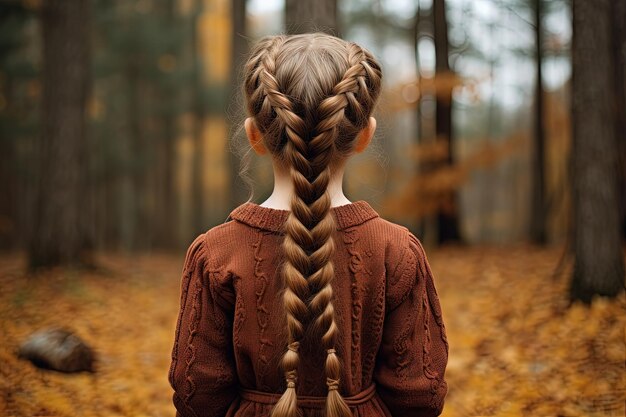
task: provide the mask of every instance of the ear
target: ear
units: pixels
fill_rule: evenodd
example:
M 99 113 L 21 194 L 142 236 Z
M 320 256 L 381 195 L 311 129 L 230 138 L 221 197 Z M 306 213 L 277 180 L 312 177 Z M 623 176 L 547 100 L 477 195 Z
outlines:
M 253 118 L 249 117 L 245 121 L 244 125 L 248 140 L 251 146 L 258 155 L 264 155 L 267 153 L 267 149 L 263 143 L 263 138 L 261 133 L 256 126 L 254 122 Z
M 368 125 L 358 134 L 355 145 L 354 150 L 355 153 L 360 153 L 364 151 L 370 143 L 372 139 L 376 129 L 377 123 L 376 119 L 370 116 Z

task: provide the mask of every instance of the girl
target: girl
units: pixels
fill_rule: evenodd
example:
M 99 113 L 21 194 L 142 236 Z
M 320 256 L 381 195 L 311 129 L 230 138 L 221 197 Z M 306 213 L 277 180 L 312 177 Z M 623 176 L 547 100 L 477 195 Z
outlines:
M 249 116 L 244 125 L 250 144 L 257 154 L 272 156 L 275 179 L 273 194 L 261 205 L 248 202 L 234 209 L 228 221 L 197 237 L 188 250 L 183 268 L 181 303 L 169 376 L 178 416 L 366 417 L 435 416 L 441 413 L 447 388 L 444 378 L 448 348 L 441 310 L 431 271 L 420 242 L 407 229 L 382 219 L 366 201 L 350 202 L 342 193 L 342 178 L 347 157 L 366 149 L 377 124 L 371 115 L 380 92 L 382 73 L 377 60 L 361 46 L 324 34 L 266 37 L 257 44 L 245 66 L 245 98 Z

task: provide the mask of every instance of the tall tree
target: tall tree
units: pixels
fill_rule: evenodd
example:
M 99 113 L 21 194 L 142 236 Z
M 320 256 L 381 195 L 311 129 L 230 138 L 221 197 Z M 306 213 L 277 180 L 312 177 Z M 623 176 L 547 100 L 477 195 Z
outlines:
M 620 156 L 620 196 L 622 231 L 623 237 L 626 237 L 626 81 L 626 2 L 622 1 L 612 2 L 613 12 L 612 11 L 613 20 L 613 41 L 612 46 L 614 62 L 615 95 L 616 115 L 615 122 L 616 136 L 620 147 L 618 152 Z
M 157 89 L 158 94 L 157 101 L 162 104 L 159 113 L 161 136 L 156 144 L 157 158 L 154 165 L 157 188 L 153 191 L 157 197 L 154 219 L 156 225 L 155 229 L 154 244 L 162 248 L 170 248 L 175 247 L 174 230 L 172 224 L 176 218 L 174 167 L 175 141 L 177 133 L 176 129 L 175 112 L 167 105 L 172 102 L 177 106 L 176 93 L 176 84 L 170 80 L 171 76 L 166 78 L 168 82 L 162 87 Z M 161 12 L 164 16 L 164 21 L 170 28 L 181 24 L 181 20 L 176 17 L 176 0 L 167 0 L 160 3 Z M 175 60 L 177 46 L 175 42 L 169 42 L 160 58 L 162 62 L 166 63 L 170 60 Z M 162 65 L 166 71 L 172 72 L 166 65 Z
M 143 239 L 146 235 L 148 225 L 147 196 L 147 162 L 150 150 L 146 149 L 148 139 L 143 121 L 144 115 L 144 107 L 142 101 L 146 94 L 146 86 L 141 76 L 143 54 L 140 50 L 136 55 L 130 56 L 125 65 L 125 78 L 128 96 L 126 101 L 130 136 L 126 151 L 129 171 L 122 194 L 122 201 L 126 210 L 127 217 L 122 230 L 122 242 L 125 249 L 134 250 L 139 249 L 148 241 Z
M 545 192 L 545 159 L 544 155 L 545 145 L 545 135 L 543 111 L 544 107 L 542 73 L 542 37 L 543 33 L 542 16 L 542 4 L 543 0 L 532 0 L 533 2 L 535 41 L 535 74 L 534 133 L 534 138 L 532 150 L 532 167 L 531 172 L 532 180 L 531 203 L 530 235 L 532 241 L 539 244 L 546 244 L 546 215 Z
M 421 34 L 422 20 L 422 10 L 418 0 L 416 7 L 412 29 L 410 33 L 413 43 L 412 47 L 415 55 L 415 60 L 416 76 L 419 81 L 420 77 L 420 65 L 419 42 Z M 424 138 L 423 129 L 421 105 L 421 94 L 417 101 L 415 107 L 416 111 L 415 115 L 417 123 L 417 139 L 418 143 Z
M 195 96 L 202 97 L 205 90 L 193 88 L 196 71 L 191 63 L 191 52 L 195 31 L 189 29 L 198 19 L 177 0 L 133 3 L 104 0 L 93 0 L 94 6 L 93 14 L 94 58 L 94 102 L 100 110 L 90 119 L 91 159 L 94 163 L 98 198 L 98 241 L 100 246 L 138 250 L 155 247 L 168 248 L 178 244 L 176 236 L 186 233 L 178 220 L 178 190 L 176 182 L 176 143 L 181 115 L 193 114 Z
M 229 85 L 229 90 L 230 104 L 236 106 L 243 102 L 241 98 L 241 78 L 242 70 L 248 50 L 246 34 L 247 29 L 246 24 L 246 0 L 233 0 L 231 3 L 232 24 L 231 49 L 231 67 Z M 230 136 L 229 162 L 230 176 L 230 204 L 232 208 L 245 201 L 246 197 L 246 186 L 242 180 L 239 171 L 240 164 L 236 149 L 236 140 L 235 133 L 238 127 L 230 125 Z
M 340 35 L 340 29 L 338 25 L 338 17 L 337 0 L 286 0 L 286 29 L 289 34 L 305 33 L 317 31 L 320 31 L 335 35 Z
M 203 125 L 206 113 L 203 91 L 202 69 L 200 53 L 199 23 L 203 10 L 203 0 L 195 0 L 193 3 L 191 28 L 192 32 L 191 49 L 193 94 L 192 95 L 193 131 L 193 146 L 194 150 L 192 164 L 192 230 L 195 232 L 203 230 L 205 225 L 203 217 L 204 207 L 203 196 L 204 192 L 203 159 L 204 154 L 203 131 Z
M 624 264 L 619 227 L 620 223 L 618 203 L 618 158 L 616 150 L 618 143 L 615 133 L 614 94 L 612 42 L 612 9 L 610 0 L 573 0 L 572 85 L 572 112 L 573 134 L 572 153 L 574 226 L 575 232 L 574 244 L 575 262 L 570 291 L 571 299 L 590 302 L 594 295 L 614 296 L 624 289 Z
M 58 264 L 80 264 L 86 262 L 85 251 L 92 245 L 88 233 L 85 205 L 85 121 L 85 110 L 89 81 L 89 0 L 78 0 L 71 2 L 60 0 L 50 0 L 42 3 L 41 18 L 43 50 L 43 80 L 42 125 L 40 155 L 40 179 L 33 232 L 30 237 L 29 262 L 31 267 L 50 266 Z
M 449 64 L 448 24 L 446 14 L 446 7 L 445 0 L 433 0 L 433 24 L 436 61 L 435 66 L 436 76 L 444 79 L 452 74 Z M 451 166 L 454 162 L 452 116 L 452 87 L 447 86 L 437 91 L 436 104 L 436 136 L 447 141 L 448 154 L 447 160 L 443 162 Z M 437 217 L 439 243 L 460 240 L 458 216 L 458 209 L 457 196 L 453 191 L 446 196 L 446 201 L 443 208 L 439 212 Z
M 0 107 L 0 163 L 0 217 L 0 249 L 7 249 L 15 247 L 21 234 L 19 232 L 19 204 L 20 178 L 18 171 L 19 162 L 17 145 L 20 141 L 19 135 L 22 119 L 15 105 L 19 86 L 20 76 L 23 77 L 21 65 L 20 74 L 15 68 L 16 57 L 22 60 L 24 45 L 24 29 L 31 19 L 31 15 L 23 4 L 18 2 L 0 2 L 0 66 L 2 77 L 0 85 L 0 94 L 4 99 Z

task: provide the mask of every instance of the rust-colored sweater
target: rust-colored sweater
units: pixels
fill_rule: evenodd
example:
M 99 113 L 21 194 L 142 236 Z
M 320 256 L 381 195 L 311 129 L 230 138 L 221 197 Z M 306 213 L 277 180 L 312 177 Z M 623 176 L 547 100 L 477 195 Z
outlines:
M 281 295 L 282 283 L 278 273 L 282 258 L 281 243 L 283 239 L 281 228 L 289 212 L 247 202 L 231 212 L 231 220 L 213 228 L 196 238 L 187 251 L 182 275 L 180 312 L 176 328 L 169 379 L 174 391 L 173 401 L 179 416 L 222 416 L 255 417 L 268 416 L 273 404 L 285 389 L 285 382 L 279 364 L 286 347 L 286 327 Z M 356 416 L 367 417 L 437 416 L 441 413 L 447 388 L 444 376 L 448 355 L 448 345 L 439 301 L 428 262 L 420 241 L 405 228 L 382 219 L 367 202 L 358 201 L 347 205 L 331 208 L 337 223 L 334 262 L 336 275 L 332 283 L 336 316 L 340 331 L 336 349 L 343 364 L 340 391 Z M 299 403 L 305 417 L 322 416 L 326 390 L 324 371 L 325 354 L 316 342 L 305 339 L 302 344 L 297 388 Z

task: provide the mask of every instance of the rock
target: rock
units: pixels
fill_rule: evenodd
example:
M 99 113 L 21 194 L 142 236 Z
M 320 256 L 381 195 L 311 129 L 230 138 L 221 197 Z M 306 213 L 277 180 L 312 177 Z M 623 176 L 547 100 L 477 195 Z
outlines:
M 41 330 L 31 334 L 27 340 L 21 345 L 18 354 L 19 357 L 31 361 L 36 367 L 70 373 L 83 371 L 94 372 L 95 355 L 92 349 L 76 335 L 68 329 L 55 327 Z

